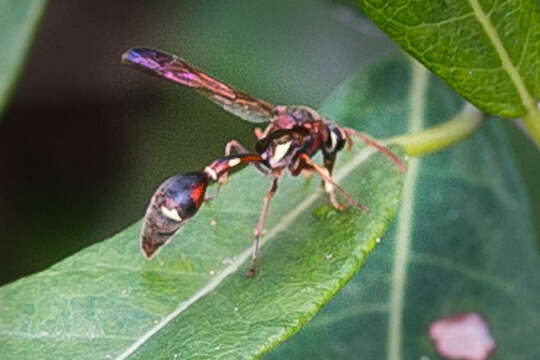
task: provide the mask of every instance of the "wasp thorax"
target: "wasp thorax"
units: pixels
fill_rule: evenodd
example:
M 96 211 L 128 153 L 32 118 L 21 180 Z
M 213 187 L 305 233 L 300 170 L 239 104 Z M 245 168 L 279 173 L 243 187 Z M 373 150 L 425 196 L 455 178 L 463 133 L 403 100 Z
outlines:
M 154 194 L 148 207 L 143 221 L 141 239 L 141 249 L 145 256 L 149 258 L 156 254 L 161 247 L 168 242 L 177 230 L 196 213 L 203 201 L 208 181 L 207 175 L 202 172 L 194 172 L 178 175 L 174 175 L 161 184 Z

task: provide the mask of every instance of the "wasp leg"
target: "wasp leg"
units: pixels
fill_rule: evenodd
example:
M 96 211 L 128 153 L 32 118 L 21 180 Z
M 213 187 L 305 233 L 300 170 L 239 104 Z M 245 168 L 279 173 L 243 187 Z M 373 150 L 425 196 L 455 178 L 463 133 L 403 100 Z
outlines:
M 237 153 L 249 153 L 249 151 L 242 145 L 237 141 L 235 140 L 230 140 L 226 145 L 225 149 L 225 153 L 226 155 L 230 155 L 231 154 L 233 149 L 236 150 Z
M 368 210 L 367 208 L 359 203 L 353 198 L 349 195 L 330 177 L 330 172 L 326 167 L 322 167 L 317 164 L 310 159 L 306 154 L 302 154 L 301 157 L 305 164 L 312 168 L 323 180 L 325 189 L 333 206 L 338 210 L 343 210 L 349 203 L 362 211 L 367 212 Z M 334 190 L 336 190 L 346 199 L 348 203 L 341 204 L 338 201 Z
M 341 203 L 337 200 L 337 197 L 335 193 L 335 186 L 331 183 L 323 179 L 322 182 L 322 186 L 327 194 L 330 202 L 334 208 L 335 208 L 340 211 L 345 209 L 349 204 L 349 202 L 345 202 Z M 331 177 L 330 172 L 324 167 L 319 170 L 325 175 L 329 178 Z
M 324 156 L 324 166 L 328 171 L 329 175 L 333 174 L 332 173 L 336 158 L 336 154 L 334 153 L 332 154 L 331 154 Z
M 271 185 L 264 198 L 263 202 L 263 206 L 256 227 L 254 231 L 254 238 L 252 258 L 252 262 L 250 268 L 247 270 L 246 275 L 248 277 L 253 277 L 256 272 L 256 263 L 258 252 L 259 242 L 263 231 L 264 223 L 267 213 L 270 201 L 277 189 L 278 177 L 274 177 L 272 181 Z
M 330 177 L 331 177 L 336 158 L 336 153 L 331 153 L 329 154 L 324 154 L 323 157 L 323 165 L 325 169 L 326 167 L 328 174 L 326 174 Z M 327 183 L 324 179 L 323 179 L 321 183 L 321 186 L 326 189 Z M 349 137 L 345 137 L 346 140 Z
M 228 173 L 224 173 L 221 177 L 218 178 L 217 182 L 216 189 L 213 194 L 205 197 L 204 201 L 209 203 L 215 200 L 218 196 L 222 185 L 226 183 L 226 181 Z
M 259 140 L 264 136 L 262 130 L 259 128 L 255 128 L 254 130 L 254 134 L 257 140 Z
M 215 200 L 218 196 L 222 185 L 226 183 L 228 172 L 225 172 L 218 177 L 217 176 L 216 183 L 217 181 L 216 189 L 213 194 L 205 197 L 204 201 L 209 203 Z M 212 169 L 208 170 L 212 172 Z
M 403 172 L 405 171 L 405 167 L 401 160 L 394 154 L 388 149 L 371 138 L 365 134 L 359 132 L 353 129 L 349 128 L 342 128 L 348 136 L 355 136 L 362 140 L 365 144 L 373 147 L 382 154 L 395 164 L 399 171 Z

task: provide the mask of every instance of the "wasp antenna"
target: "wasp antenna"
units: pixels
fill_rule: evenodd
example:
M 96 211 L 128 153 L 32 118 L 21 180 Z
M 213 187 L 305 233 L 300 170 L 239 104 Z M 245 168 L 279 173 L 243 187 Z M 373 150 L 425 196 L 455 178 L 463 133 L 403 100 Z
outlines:
M 365 144 L 373 147 L 379 152 L 385 156 L 394 163 L 400 172 L 405 172 L 405 167 L 402 161 L 393 153 L 388 149 L 374 140 L 368 136 L 353 129 L 349 128 L 344 128 L 344 131 L 349 135 L 355 136 L 362 140 Z

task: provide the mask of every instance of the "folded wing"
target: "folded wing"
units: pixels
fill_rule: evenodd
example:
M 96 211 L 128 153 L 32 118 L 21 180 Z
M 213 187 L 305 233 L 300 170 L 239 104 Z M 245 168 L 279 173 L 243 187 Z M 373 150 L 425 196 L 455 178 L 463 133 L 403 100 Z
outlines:
M 252 97 L 245 93 L 235 89 L 206 74 L 192 65 L 173 55 L 168 54 L 155 50 L 143 48 L 134 48 L 125 52 L 122 56 L 122 62 L 133 66 L 141 70 L 191 88 L 229 112 L 245 120 L 256 123 L 270 122 L 271 116 L 273 106 L 266 102 Z

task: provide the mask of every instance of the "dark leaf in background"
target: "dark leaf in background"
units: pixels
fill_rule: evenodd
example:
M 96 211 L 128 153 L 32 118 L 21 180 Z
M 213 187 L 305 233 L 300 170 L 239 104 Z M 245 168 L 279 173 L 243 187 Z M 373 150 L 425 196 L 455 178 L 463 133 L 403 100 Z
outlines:
M 11 91 L 23 62 L 28 48 L 33 38 L 33 33 L 45 7 L 46 0 L 5 0 L 0 3 L 0 47 L 3 51 L 0 51 L 0 116 L 3 111 L 3 109 L 9 98 Z

